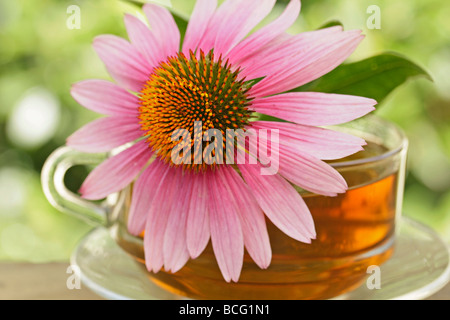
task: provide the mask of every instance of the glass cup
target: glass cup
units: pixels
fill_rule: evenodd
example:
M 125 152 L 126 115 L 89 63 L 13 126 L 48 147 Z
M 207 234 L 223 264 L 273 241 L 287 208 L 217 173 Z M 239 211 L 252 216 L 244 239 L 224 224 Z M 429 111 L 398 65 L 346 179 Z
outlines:
M 197 259 L 189 261 L 184 268 L 174 274 L 164 271 L 154 274 L 146 271 L 142 238 L 133 236 L 127 232 L 127 220 L 131 202 L 132 184 L 118 194 L 111 195 L 102 203 L 86 201 L 69 191 L 64 184 L 64 176 L 68 169 L 77 165 L 97 165 L 111 154 L 84 154 L 65 147 L 58 149 L 49 157 L 42 171 L 42 183 L 47 199 L 59 210 L 76 216 L 96 225 L 109 228 L 111 235 L 121 248 L 134 258 L 148 276 L 150 281 L 175 294 L 198 299 L 323 299 L 336 297 L 361 285 L 367 275 L 369 266 L 378 266 L 387 260 L 395 249 L 395 238 L 397 222 L 401 215 L 408 142 L 403 132 L 393 124 L 375 116 L 368 116 L 344 125 L 330 128 L 358 136 L 366 140 L 368 144 L 363 151 L 347 158 L 329 163 L 347 180 L 349 187 L 347 192 L 336 197 L 327 197 L 314 194 L 298 189 L 308 205 L 315 222 L 317 237 L 311 244 L 301 243 L 285 235 L 267 220 L 273 255 L 270 267 L 262 271 L 246 253 L 239 283 L 225 283 L 217 265 L 211 243 Z

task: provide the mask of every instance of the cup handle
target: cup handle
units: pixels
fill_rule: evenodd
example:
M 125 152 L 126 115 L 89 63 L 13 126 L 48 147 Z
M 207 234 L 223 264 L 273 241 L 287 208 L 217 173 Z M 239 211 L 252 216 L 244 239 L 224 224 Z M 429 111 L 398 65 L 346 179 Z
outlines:
M 97 165 L 107 158 L 108 153 L 96 154 L 90 154 L 79 152 L 69 147 L 61 147 L 53 152 L 46 161 L 41 172 L 41 181 L 44 193 L 49 202 L 57 209 L 63 212 L 76 217 L 96 226 L 100 225 L 105 226 L 108 222 L 108 218 L 107 214 L 109 210 L 106 202 L 100 203 L 95 203 L 91 201 L 85 200 L 67 189 L 64 182 L 64 176 L 69 169 L 77 165 Z

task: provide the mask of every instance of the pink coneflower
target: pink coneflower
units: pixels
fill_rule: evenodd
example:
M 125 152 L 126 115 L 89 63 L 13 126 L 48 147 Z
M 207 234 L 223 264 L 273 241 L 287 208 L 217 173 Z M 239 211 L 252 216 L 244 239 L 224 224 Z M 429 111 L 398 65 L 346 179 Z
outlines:
M 344 123 L 360 117 L 374 110 L 375 100 L 353 96 L 307 92 L 287 92 L 318 78 L 334 69 L 351 54 L 363 38 L 360 31 L 343 31 L 341 26 L 289 36 L 285 31 L 295 22 L 300 10 L 300 0 L 292 0 L 278 18 L 258 31 L 246 37 L 271 11 L 277 0 L 227 0 L 217 9 L 217 0 L 198 0 L 188 26 L 184 42 L 180 50 L 180 33 L 171 14 L 163 7 L 147 3 L 143 8 L 150 27 L 134 16 L 126 15 L 125 20 L 129 41 L 113 35 L 103 35 L 95 38 L 93 46 L 117 84 L 101 80 L 90 80 L 75 84 L 72 90 L 73 97 L 86 108 L 107 115 L 82 128 L 68 139 L 68 145 L 85 152 L 104 152 L 134 141 L 132 146 L 105 161 L 88 176 L 80 191 L 85 199 L 97 200 L 119 191 L 134 182 L 128 229 L 131 234 L 139 236 L 145 229 L 144 242 L 146 265 L 149 271 L 157 272 L 162 269 L 176 273 L 189 259 L 198 257 L 211 239 L 217 262 L 226 281 L 238 281 L 243 264 L 244 246 L 259 268 L 267 268 L 271 261 L 271 249 L 264 216 L 285 233 L 300 242 L 310 243 L 316 236 L 313 220 L 307 207 L 293 185 L 318 194 L 333 196 L 346 191 L 347 183 L 334 169 L 323 161 L 341 158 L 362 150 L 363 140 L 346 134 L 318 127 Z M 201 133 L 213 128 L 225 133 L 229 129 L 279 129 L 279 148 L 275 151 L 279 157 L 279 169 L 276 175 L 262 175 L 261 170 L 266 164 L 206 164 L 176 165 L 171 161 L 170 152 L 176 145 L 170 138 L 175 129 L 187 129 L 196 141 L 194 123 L 202 123 Z M 290 122 L 254 121 L 256 113 L 273 116 Z M 193 150 L 193 155 L 204 152 L 205 143 L 199 150 Z

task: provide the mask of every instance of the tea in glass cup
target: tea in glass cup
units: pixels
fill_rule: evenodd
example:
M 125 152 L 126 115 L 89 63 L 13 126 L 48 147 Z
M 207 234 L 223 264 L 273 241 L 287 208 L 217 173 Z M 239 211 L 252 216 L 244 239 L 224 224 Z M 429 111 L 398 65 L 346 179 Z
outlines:
M 266 219 L 273 255 L 271 264 L 268 269 L 262 270 L 255 264 L 246 252 L 244 259 L 244 266 L 238 283 L 228 283 L 224 281 L 217 264 L 211 244 L 206 249 L 197 259 L 189 261 L 186 266 L 175 274 L 163 271 L 156 274 L 148 273 L 149 279 L 161 287 L 178 295 L 202 299 L 323 299 L 335 297 L 360 285 L 367 275 L 367 269 L 373 265 L 380 265 L 390 257 L 394 249 L 396 222 L 401 213 L 404 182 L 407 141 L 402 132 L 390 123 L 375 117 L 371 117 L 335 129 L 347 132 L 364 138 L 367 143 L 365 150 L 344 159 L 329 162 L 347 181 L 349 188 L 346 193 L 333 197 L 318 195 L 298 189 L 310 210 L 315 222 L 317 237 L 311 244 L 300 243 L 286 235 Z M 132 191 L 130 187 L 123 195 L 123 209 L 116 215 L 113 227 L 113 235 L 119 245 L 145 267 L 145 258 L 141 240 L 129 235 L 126 227 Z
M 336 297 L 361 285 L 367 276 L 369 266 L 380 265 L 387 260 L 395 249 L 396 226 L 401 213 L 408 142 L 404 134 L 393 124 L 375 116 L 367 116 L 356 121 L 332 129 L 349 133 L 367 140 L 365 150 L 344 159 L 329 162 L 346 180 L 349 187 L 346 193 L 333 197 L 316 195 L 297 188 L 310 210 L 314 220 L 317 236 L 310 244 L 301 243 L 287 236 L 267 220 L 267 224 L 272 250 L 272 260 L 268 269 L 261 270 L 246 252 L 240 278 L 237 283 L 226 283 L 219 269 L 210 243 L 205 250 L 197 259 L 191 260 L 179 271 L 174 274 L 163 270 L 155 274 L 146 271 L 142 237 L 135 237 L 128 232 L 127 224 L 132 194 L 132 185 L 100 204 L 84 200 L 67 190 L 64 184 L 64 176 L 68 169 L 76 165 L 98 164 L 108 156 L 104 154 L 93 155 L 81 153 L 67 147 L 57 150 L 48 159 L 42 172 L 42 182 L 47 199 L 58 209 L 110 229 L 112 236 L 121 248 L 140 265 L 150 281 L 175 294 L 191 298 L 206 299 L 324 299 Z

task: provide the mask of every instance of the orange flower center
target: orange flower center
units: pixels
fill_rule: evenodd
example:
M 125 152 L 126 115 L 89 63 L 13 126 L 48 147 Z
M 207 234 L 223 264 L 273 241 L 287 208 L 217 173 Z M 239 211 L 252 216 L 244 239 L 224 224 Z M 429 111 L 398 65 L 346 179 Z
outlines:
M 190 164 L 184 165 L 187 169 L 204 170 L 209 165 L 204 162 L 200 164 L 195 159 L 202 156 L 209 144 L 218 142 L 205 142 L 205 133 L 211 129 L 217 129 L 223 134 L 222 145 L 214 151 L 225 150 L 226 140 L 226 130 L 231 129 L 244 129 L 249 123 L 251 113 L 248 109 L 251 99 L 246 95 L 251 86 L 242 79 L 238 80 L 239 69 L 232 71 L 231 66 L 220 58 L 216 62 L 212 52 L 206 56 L 201 51 L 199 60 L 191 51 L 189 60 L 181 52 L 175 57 L 171 57 L 156 68 L 140 93 L 140 99 L 139 116 L 141 128 L 145 133 L 149 145 L 158 156 L 167 163 L 171 163 L 172 150 L 182 141 L 173 141 L 173 135 L 176 130 L 184 129 L 190 134 Z M 226 157 L 225 151 L 222 157 Z

